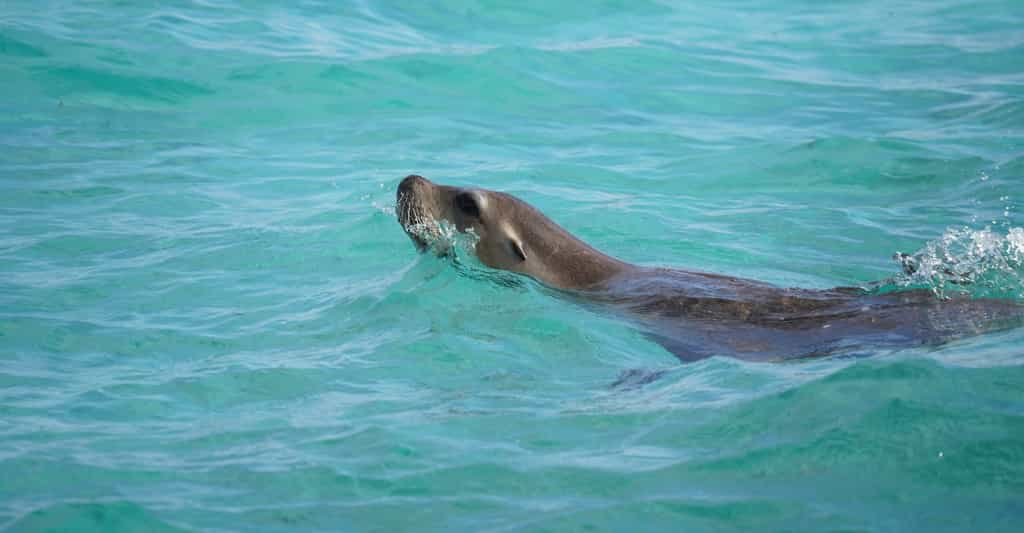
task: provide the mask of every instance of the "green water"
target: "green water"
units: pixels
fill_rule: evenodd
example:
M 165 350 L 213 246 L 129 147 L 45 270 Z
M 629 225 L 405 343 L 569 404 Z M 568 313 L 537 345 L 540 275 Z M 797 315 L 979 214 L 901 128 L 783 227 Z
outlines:
M 601 250 L 633 262 L 726 273 L 788 286 L 862 285 L 895 276 L 892 285 L 962 291 L 944 272 L 973 275 L 972 294 L 1024 300 L 1024 8 L 1019 1 L 855 2 L 322 2 L 274 3 L 210 0 L 199 2 L 4 2 L 0 11 L 0 526 L 17 531 L 314 531 L 724 531 L 1015 531 L 1024 517 L 1024 333 L 1019 328 L 934 347 L 786 364 L 752 364 L 719 357 L 684 366 L 630 323 L 562 300 L 529 280 L 511 283 L 473 266 L 417 254 L 393 214 L 394 189 L 405 174 L 516 193 Z M 620 374 L 666 371 L 650 384 L 614 388 Z M 924 269 L 914 276 L 900 276 L 894 252 L 913 254 Z

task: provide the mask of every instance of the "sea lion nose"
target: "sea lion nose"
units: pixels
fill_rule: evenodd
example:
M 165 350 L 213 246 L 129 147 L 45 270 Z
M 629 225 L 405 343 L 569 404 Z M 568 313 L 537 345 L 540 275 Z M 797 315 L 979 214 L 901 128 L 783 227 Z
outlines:
M 398 196 L 400 197 L 407 193 L 411 193 L 415 194 L 416 189 L 429 181 L 418 175 L 409 175 L 402 180 L 399 185 L 397 191 Z

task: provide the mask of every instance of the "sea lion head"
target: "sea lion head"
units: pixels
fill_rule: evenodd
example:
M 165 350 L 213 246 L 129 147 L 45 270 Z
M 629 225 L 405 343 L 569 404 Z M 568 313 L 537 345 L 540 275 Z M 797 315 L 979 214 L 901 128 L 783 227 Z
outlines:
M 528 258 L 515 221 L 519 220 L 518 214 L 525 209 L 534 209 L 527 204 L 508 194 L 476 188 L 464 188 L 436 184 L 419 175 L 410 175 L 402 180 L 397 191 L 397 211 L 399 222 L 421 252 L 429 247 L 430 241 L 439 237 L 442 231 L 441 222 L 447 222 L 461 233 L 470 233 L 477 237 L 475 252 L 480 261 L 489 267 L 523 273 L 529 273 L 526 263 Z
M 476 236 L 474 251 L 478 259 L 488 267 L 524 274 L 555 288 L 566 289 L 588 289 L 629 267 L 629 265 L 599 252 L 574 236 L 531 205 L 507 193 L 472 187 L 456 187 L 437 184 L 419 175 L 409 175 L 398 185 L 396 209 L 399 221 L 419 250 L 424 251 L 441 237 L 447 225 L 462 233 L 470 233 Z

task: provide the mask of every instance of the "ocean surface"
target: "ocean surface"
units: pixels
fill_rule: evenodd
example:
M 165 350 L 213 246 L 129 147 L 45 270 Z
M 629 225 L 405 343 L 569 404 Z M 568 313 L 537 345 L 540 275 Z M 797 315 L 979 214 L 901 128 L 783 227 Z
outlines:
M 699 2 L 401 1 L 315 2 L 205 1 L 121 2 L 8 0 L 0 4 L 0 527 L 18 531 L 1018 531 L 1024 516 L 1024 328 L 988 333 L 939 346 L 776 364 L 750 363 L 719 357 L 684 365 L 630 322 L 574 304 L 529 280 L 487 271 L 463 245 L 454 259 L 417 254 L 394 216 L 395 188 L 405 174 L 516 193 L 597 248 L 634 263 L 719 272 L 797 288 L 882 283 L 887 291 L 915 287 L 1024 301 L 1024 8 L 1019 0 Z M 902 275 L 895 253 L 909 253 L 922 268 Z

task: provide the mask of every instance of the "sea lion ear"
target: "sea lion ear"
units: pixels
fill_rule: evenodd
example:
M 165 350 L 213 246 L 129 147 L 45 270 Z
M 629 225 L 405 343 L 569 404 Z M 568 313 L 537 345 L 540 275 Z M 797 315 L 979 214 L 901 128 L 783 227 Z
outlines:
M 515 239 L 509 239 L 508 244 L 512 254 L 518 257 L 522 261 L 526 261 L 526 255 L 519 241 Z

